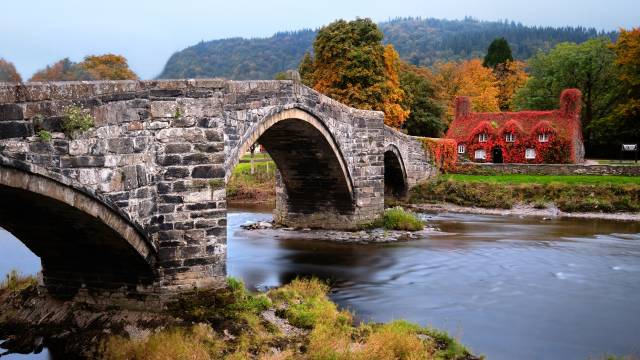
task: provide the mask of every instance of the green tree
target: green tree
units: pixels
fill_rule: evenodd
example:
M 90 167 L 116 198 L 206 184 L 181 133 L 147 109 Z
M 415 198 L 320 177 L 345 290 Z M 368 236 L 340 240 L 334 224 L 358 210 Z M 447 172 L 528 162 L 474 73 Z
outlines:
M 299 65 L 299 71 L 301 78 L 302 83 L 308 86 L 313 87 L 314 83 L 313 77 L 314 67 L 313 59 L 309 52 L 305 52 L 305 53 Z
M 359 18 L 353 21 L 338 20 L 320 29 L 313 44 L 314 56 L 305 56 L 299 68 L 303 82 L 318 91 L 338 101 L 357 108 L 371 110 L 385 111 L 385 123 L 391 126 L 400 127 L 409 112 L 401 107 L 404 97 L 398 76 L 399 56 L 392 46 L 384 47 L 382 43 L 383 34 L 371 20 Z
M 0 58 L 0 82 L 22 82 L 22 79 L 12 62 L 9 62 L 2 58 Z
M 595 38 L 581 44 L 569 43 L 560 43 L 548 53 L 539 53 L 529 61 L 530 77 L 525 86 L 516 92 L 515 103 L 518 109 L 553 109 L 559 107 L 559 94 L 566 88 L 579 88 L 583 95 L 583 105 L 582 122 L 586 142 L 595 142 L 599 140 L 592 137 L 592 122 L 596 119 L 601 119 L 607 116 L 612 110 L 620 93 L 620 84 L 614 64 L 615 54 L 610 46 L 612 42 L 607 38 Z
M 508 61 L 513 61 L 512 51 L 506 39 L 502 37 L 501 38 L 497 38 L 492 41 L 488 49 L 485 57 L 483 62 L 483 66 L 491 68 L 495 68 L 497 65 L 506 63 Z
M 446 127 L 443 120 L 445 110 L 438 100 L 436 94 L 432 79 L 432 75 L 428 69 L 403 63 L 400 70 L 400 80 L 401 86 L 406 95 L 403 106 L 411 111 L 404 125 L 409 135 L 432 137 L 438 137 L 442 135 Z

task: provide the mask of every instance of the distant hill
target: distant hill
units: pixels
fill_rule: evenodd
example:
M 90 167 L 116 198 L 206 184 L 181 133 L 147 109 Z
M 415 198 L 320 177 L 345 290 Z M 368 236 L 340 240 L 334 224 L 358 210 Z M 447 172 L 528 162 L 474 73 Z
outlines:
M 526 26 L 519 23 L 504 21 L 480 21 L 470 18 L 462 20 L 445 20 L 429 18 L 400 18 L 378 24 L 385 35 L 385 42 L 392 43 L 403 59 L 413 64 L 429 66 L 438 60 L 457 60 L 483 56 L 490 42 L 497 37 L 505 37 L 510 44 L 516 59 L 527 59 L 540 50 L 546 50 L 560 42 L 569 41 L 578 43 L 597 36 L 617 37 L 617 32 L 599 32 L 593 28 L 575 27 L 564 27 L 560 28 L 548 27 Z M 252 39 L 234 38 L 203 42 L 174 53 L 169 59 L 159 78 L 188 78 L 221 77 L 240 80 L 253 79 L 273 79 L 276 73 L 297 67 L 305 51 L 311 51 L 316 32 L 312 29 L 293 32 L 281 32 L 267 38 L 256 38 Z

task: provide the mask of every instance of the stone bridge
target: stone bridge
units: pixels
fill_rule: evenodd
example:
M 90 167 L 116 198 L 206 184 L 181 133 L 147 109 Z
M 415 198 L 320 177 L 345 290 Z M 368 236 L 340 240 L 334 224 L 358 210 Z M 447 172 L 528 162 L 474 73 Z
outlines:
M 276 220 L 290 226 L 353 229 L 382 215 L 385 190 L 402 196 L 411 185 L 436 173 L 420 141 L 383 126 L 383 113 L 350 108 L 293 81 L 232 81 L 204 79 L 172 81 L 126 81 L 0 84 L 0 225 L 26 244 L 42 261 L 42 283 L 52 295 L 72 297 L 88 292 L 106 294 L 119 301 L 134 302 L 151 294 L 169 294 L 194 287 L 219 286 L 226 275 L 226 200 L 225 183 L 240 158 L 255 141 L 263 145 L 278 166 Z M 93 128 L 72 138 L 63 133 L 65 109 L 73 104 L 87 110 L 95 120 Z M 49 142 L 36 135 L 42 129 L 53 135 Z

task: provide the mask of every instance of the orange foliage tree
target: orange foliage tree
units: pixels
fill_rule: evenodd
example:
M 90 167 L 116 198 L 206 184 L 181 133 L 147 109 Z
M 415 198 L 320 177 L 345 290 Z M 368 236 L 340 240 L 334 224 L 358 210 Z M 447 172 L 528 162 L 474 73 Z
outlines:
M 451 122 L 454 116 L 454 101 L 457 96 L 467 96 L 471 98 L 473 111 L 480 112 L 492 112 L 499 111 L 499 103 L 498 99 L 499 91 L 498 82 L 492 70 L 482 66 L 482 62 L 478 59 L 474 59 L 461 62 L 440 62 L 435 64 L 434 71 L 434 81 L 438 95 L 441 100 L 447 106 L 446 117 L 447 124 Z
M 357 19 L 352 21 L 338 20 L 320 29 L 313 44 L 314 52 L 313 56 L 306 54 L 299 67 L 302 82 L 320 92 L 336 100 L 356 108 L 383 111 L 385 115 L 385 123 L 391 126 L 400 127 L 408 115 L 408 110 L 403 108 L 404 92 L 401 88 L 398 74 L 400 61 L 398 55 L 391 45 L 383 46 L 382 41 L 383 36 L 377 25 L 369 19 Z
M 22 80 L 13 63 L 9 62 L 2 58 L 0 58 L 0 82 L 21 82 Z
M 409 114 L 409 110 L 405 109 L 401 105 L 405 98 L 405 92 L 401 89 L 399 76 L 400 60 L 399 55 L 391 44 L 385 46 L 384 52 L 385 72 L 386 77 L 385 88 L 385 95 L 383 101 L 383 110 L 385 114 L 385 124 L 392 127 L 400 128 L 407 118 Z
M 111 54 L 106 54 L 97 56 L 95 55 L 85 57 L 84 61 L 80 65 L 91 75 L 93 79 L 100 80 L 134 80 L 138 78 L 136 74 L 129 68 L 127 60 L 124 56 Z
M 134 72 L 129 69 L 126 58 L 119 55 L 107 54 L 98 56 L 94 55 L 85 57 L 84 61 L 79 63 L 73 62 L 67 58 L 61 60 L 35 73 L 29 81 L 68 81 L 91 80 L 129 80 L 138 78 Z
M 614 111 L 613 116 L 617 118 L 615 122 L 618 129 L 618 133 L 622 139 L 629 141 L 640 139 L 640 27 L 629 30 L 621 29 L 617 42 L 611 47 L 616 55 L 615 63 L 618 69 L 619 75 L 623 88 L 623 97 L 620 103 L 616 107 Z

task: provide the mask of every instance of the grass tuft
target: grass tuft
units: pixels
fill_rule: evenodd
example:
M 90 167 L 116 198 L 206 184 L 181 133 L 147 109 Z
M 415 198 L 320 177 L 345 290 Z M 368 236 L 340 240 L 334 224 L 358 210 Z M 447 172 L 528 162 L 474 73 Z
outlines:
M 5 290 L 12 291 L 20 291 L 28 287 L 37 285 L 37 281 L 34 276 L 29 276 L 23 275 L 15 269 L 13 269 L 6 275 L 4 280 L 0 282 L 0 291 Z
M 476 359 L 464 347 L 445 333 L 404 321 L 396 321 L 386 324 L 362 324 L 355 326 L 351 313 L 339 309 L 328 297 L 329 285 L 317 279 L 295 279 L 289 284 L 260 295 L 255 295 L 248 292 L 241 281 L 229 277 L 227 287 L 218 294 L 201 292 L 192 294 L 188 301 L 183 298 L 179 306 L 171 308 L 174 314 L 196 325 L 165 329 L 151 335 L 145 339 L 128 339 L 121 337 L 112 337 L 103 344 L 104 359 L 114 360 L 127 359 L 207 359 L 239 360 L 244 359 L 279 360 L 299 359 L 320 360 L 328 359 L 345 360 L 394 360 L 398 359 L 455 360 L 467 360 Z M 290 324 L 307 330 L 307 334 L 288 337 L 277 332 L 268 332 L 258 315 L 268 306 L 277 309 L 276 313 L 288 320 Z M 232 325 L 240 319 L 245 321 L 241 331 L 233 332 Z M 227 333 L 228 329 L 235 335 L 230 338 Z

